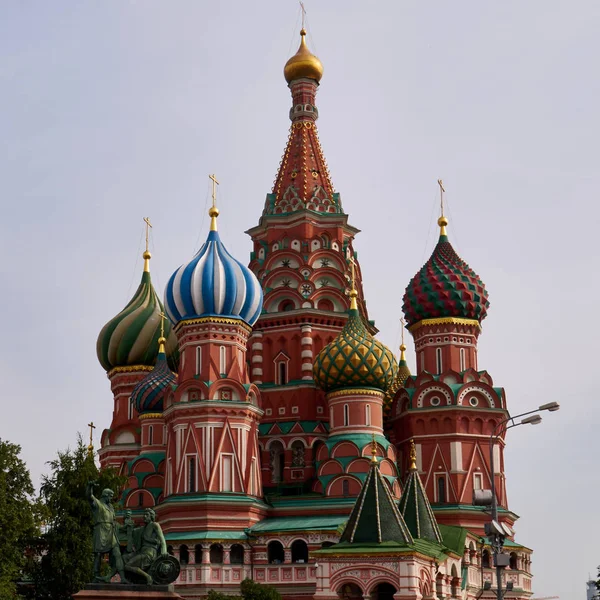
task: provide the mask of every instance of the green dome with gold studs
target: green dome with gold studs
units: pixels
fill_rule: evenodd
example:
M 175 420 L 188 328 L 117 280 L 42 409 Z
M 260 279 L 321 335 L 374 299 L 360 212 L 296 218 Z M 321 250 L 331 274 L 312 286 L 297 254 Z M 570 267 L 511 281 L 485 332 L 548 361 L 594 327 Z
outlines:
M 347 323 L 338 336 L 320 351 L 313 364 L 313 377 L 318 387 L 327 392 L 348 388 L 360 388 L 365 387 L 378 389 L 385 392 L 394 380 L 398 367 L 392 352 L 369 333 L 357 309 L 355 297 L 353 297 Z M 351 295 L 356 293 L 353 289 Z

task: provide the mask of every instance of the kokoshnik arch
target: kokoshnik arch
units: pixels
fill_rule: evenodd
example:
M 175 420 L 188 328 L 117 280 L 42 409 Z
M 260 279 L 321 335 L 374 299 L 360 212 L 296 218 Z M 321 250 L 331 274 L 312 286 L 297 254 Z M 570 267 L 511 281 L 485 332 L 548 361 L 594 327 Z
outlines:
M 163 306 L 150 277 L 150 254 L 146 248 L 141 284 L 126 307 L 103 327 L 97 342 L 98 357 L 110 380 L 114 401 L 113 421 L 102 434 L 101 465 L 113 465 L 129 478 L 122 502 L 139 519 L 147 507 L 155 508 L 170 549 L 183 563 L 176 590 L 186 598 L 198 598 L 215 588 L 234 595 L 245 577 L 276 586 L 286 599 L 314 598 L 475 599 L 491 576 L 490 551 L 483 536 L 488 515 L 472 504 L 472 489 L 490 489 L 489 434 L 507 414 L 505 393 L 478 364 L 477 343 L 489 305 L 486 286 L 449 243 L 446 216 L 439 217 L 440 237 L 431 257 L 407 285 L 402 308 L 415 346 L 417 373 L 410 374 L 402 344 L 399 360 L 375 336 L 377 330 L 369 318 L 355 242 L 359 230 L 350 224 L 332 180 L 318 137 L 316 97 L 324 67 L 307 47 L 303 28 L 299 50 L 285 65 L 284 74 L 292 96 L 289 138 L 258 224 L 248 231 L 254 245 L 248 267 L 231 255 L 219 237 L 215 202 L 210 210 L 211 225 L 207 240 L 195 256 L 174 271 L 166 287 Z M 506 539 L 511 564 L 504 577 L 513 584 L 512 598 L 524 600 L 531 596 L 531 550 L 512 539 Z M 500 520 L 512 527 L 518 516 L 507 507 L 502 441 L 494 447 Z

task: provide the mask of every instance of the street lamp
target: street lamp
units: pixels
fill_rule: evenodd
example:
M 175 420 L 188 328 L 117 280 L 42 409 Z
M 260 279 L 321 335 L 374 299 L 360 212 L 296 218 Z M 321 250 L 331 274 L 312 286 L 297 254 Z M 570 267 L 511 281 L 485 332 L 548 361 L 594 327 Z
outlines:
M 520 414 L 513 417 L 510 416 L 498 424 L 491 434 L 489 443 L 491 479 L 491 494 L 485 490 L 475 490 L 474 495 L 474 504 L 491 507 L 491 521 L 485 525 L 485 532 L 489 539 L 493 552 L 497 583 L 497 600 L 502 600 L 506 591 L 502 587 L 502 570 L 509 565 L 509 556 L 502 552 L 505 537 L 512 533 L 509 527 L 504 523 L 500 524 L 498 520 L 498 503 L 496 494 L 494 456 L 494 445 L 507 430 L 516 426 L 529 424 L 534 425 L 541 423 L 542 418 L 539 412 L 545 411 L 554 412 L 560 409 L 560 405 L 556 402 L 552 402 L 541 405 L 537 409 Z M 516 419 L 521 419 L 518 423 Z

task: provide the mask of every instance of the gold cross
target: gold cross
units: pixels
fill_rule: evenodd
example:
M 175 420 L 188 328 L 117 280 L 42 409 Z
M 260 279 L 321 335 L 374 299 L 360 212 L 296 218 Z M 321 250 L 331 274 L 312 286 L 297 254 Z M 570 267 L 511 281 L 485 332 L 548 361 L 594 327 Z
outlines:
M 212 206 L 216 208 L 216 185 L 220 185 L 216 178 L 216 174 L 212 174 L 208 176 L 210 177 L 208 178 L 212 180 Z
M 355 264 L 356 264 L 353 256 L 351 256 L 349 260 L 351 269 L 351 276 L 352 290 L 355 290 Z
M 305 27 L 305 19 L 306 11 L 304 5 L 304 4 L 301 0 L 299 3 L 301 8 L 302 14 L 302 29 L 306 28 Z
M 400 318 L 401 328 L 401 345 L 404 345 L 404 335 L 405 323 L 406 323 L 404 318 Z
M 153 227 L 150 221 L 149 217 L 142 218 L 146 224 L 145 242 L 146 246 L 146 252 L 150 251 L 149 250 L 149 229 Z
M 160 337 L 164 338 L 164 324 L 167 317 L 162 311 L 161 313 L 160 311 L 159 316 L 161 319 L 161 335 Z
M 441 215 L 443 218 L 444 214 L 444 198 L 443 194 L 445 193 L 445 188 L 443 187 L 443 183 L 442 179 L 438 179 L 437 181 L 440 188 L 440 203 Z
M 93 421 L 88 424 L 88 426 L 90 429 L 90 440 L 88 448 L 88 452 L 90 455 L 93 454 L 93 431 L 96 427 L 93 423 Z

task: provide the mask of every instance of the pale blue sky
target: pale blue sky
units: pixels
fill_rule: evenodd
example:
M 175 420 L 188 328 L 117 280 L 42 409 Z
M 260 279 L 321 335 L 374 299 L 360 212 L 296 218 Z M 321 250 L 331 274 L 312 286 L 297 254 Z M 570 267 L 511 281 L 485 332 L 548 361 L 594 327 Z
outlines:
M 499 2 L 308 0 L 310 44 L 324 63 L 325 72 L 317 99 L 321 141 L 350 222 L 362 230 L 356 241 L 370 313 L 381 330 L 381 340 L 397 349 L 403 288 L 429 255 L 436 239 L 437 177 L 445 179 L 449 209 L 451 242 L 488 285 L 491 303 L 480 342 L 480 363 L 507 392 L 510 409 L 515 413 L 555 399 L 563 410 L 545 417 L 543 425 L 510 431 L 506 456 L 510 506 L 519 514 L 518 539 L 534 548 L 535 595 L 559 595 L 564 600 L 583 597 L 587 575 L 600 561 L 597 499 L 599 495 L 597 375 L 598 226 L 600 4 L 595 0 L 506 0 Z M 103 324 L 124 306 L 140 280 L 142 217 L 149 215 L 154 223 L 152 275 L 160 294 L 169 275 L 196 250 L 209 229 L 204 210 L 209 188 L 207 174 L 216 171 L 221 182 L 221 235 L 231 253 L 247 261 L 251 243 L 243 231 L 257 223 L 287 138 L 290 99 L 281 68 L 298 45 L 298 6 L 294 1 L 228 2 L 133 0 L 64 1 L 5 0 L 0 7 L 0 269 L 4 322 L 0 366 L 3 402 L 0 436 L 19 443 L 36 481 L 58 448 L 66 448 L 90 420 L 107 427 L 113 410 L 109 384 L 95 356 L 95 340 Z

